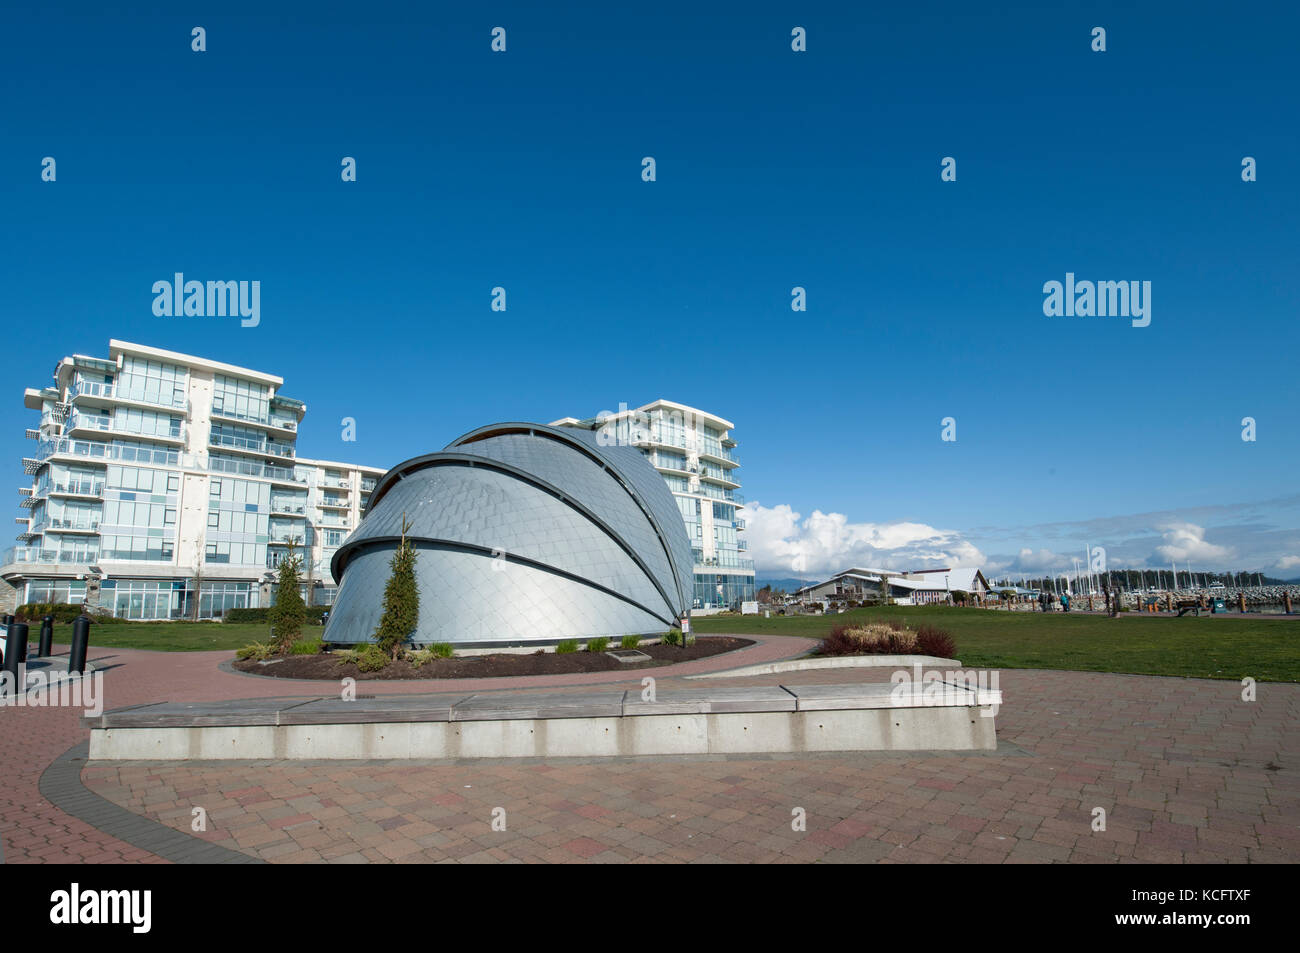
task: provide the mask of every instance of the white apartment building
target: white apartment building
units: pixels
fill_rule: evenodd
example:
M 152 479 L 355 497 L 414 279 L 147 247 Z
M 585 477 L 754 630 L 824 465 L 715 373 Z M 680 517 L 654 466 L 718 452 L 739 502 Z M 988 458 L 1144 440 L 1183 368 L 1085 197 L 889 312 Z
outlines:
M 636 445 L 662 475 L 678 504 L 694 554 L 694 611 L 704 613 L 737 606 L 754 598 L 754 561 L 746 556 L 745 520 L 739 515 L 745 505 L 736 471 L 740 465 L 731 433 L 735 424 L 714 414 L 666 400 L 658 400 L 633 410 L 621 405 L 618 412 L 603 412 L 590 419 L 562 418 L 551 425 L 593 430 L 611 443 Z
M 53 386 L 24 391 L 25 407 L 40 413 L 38 425 L 26 431 L 37 447 L 22 465 L 32 484 L 21 487 L 18 545 L 0 555 L 0 577 L 16 590 L 15 601 L 84 603 L 131 619 L 220 618 L 228 609 L 270 605 L 275 570 L 293 543 L 303 558 L 304 596 L 310 604 L 331 604 L 335 587 L 328 559 L 357 523 L 382 468 L 297 458 L 296 440 L 307 406 L 279 392 L 284 380 L 268 373 L 112 339 L 107 359 L 76 354 L 62 359 L 55 368 Z

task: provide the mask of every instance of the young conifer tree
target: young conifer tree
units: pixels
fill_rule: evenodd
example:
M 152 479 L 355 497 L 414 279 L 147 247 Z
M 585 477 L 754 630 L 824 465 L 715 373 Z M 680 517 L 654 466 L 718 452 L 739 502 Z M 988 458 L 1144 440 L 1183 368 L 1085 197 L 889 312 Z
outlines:
M 393 660 L 397 658 L 402 646 L 416 630 L 419 618 L 419 594 L 415 571 L 416 557 L 415 547 L 406 535 L 411 527 L 403 513 L 401 541 L 390 562 L 390 576 L 385 589 L 382 616 L 374 635 L 379 648 Z
M 278 569 L 278 581 L 276 591 L 276 602 L 268 614 L 273 628 L 277 653 L 287 655 L 299 637 L 306 618 L 306 608 L 299 589 L 299 571 L 301 560 L 295 552 L 293 541 L 289 540 L 287 556 L 282 560 Z

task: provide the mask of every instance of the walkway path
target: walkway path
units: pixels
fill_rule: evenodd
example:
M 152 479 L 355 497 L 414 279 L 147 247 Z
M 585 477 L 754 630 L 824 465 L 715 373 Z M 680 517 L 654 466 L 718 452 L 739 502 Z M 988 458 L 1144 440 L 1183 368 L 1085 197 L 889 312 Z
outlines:
M 71 747 L 90 738 L 80 709 L 0 707 L 0 766 L 0 858 L 9 863 L 27 861 L 66 862 L 137 861 L 163 862 L 159 857 L 109 835 L 53 806 L 38 790 L 42 773 Z M 104 671 L 104 710 L 157 701 L 176 700 L 202 701 L 259 697 L 331 694 L 339 690 L 336 683 L 258 677 L 217 668 L 234 656 L 232 652 L 159 652 L 91 646 L 89 660 Z M 622 682 L 639 685 L 640 673 L 604 672 L 591 674 L 516 678 L 429 680 L 403 682 L 363 681 L 361 691 L 377 694 L 511 690 Z M 691 674 L 789 658 L 806 652 L 812 643 L 804 638 L 763 636 L 752 646 L 724 655 L 654 670 L 656 677 Z M 55 655 L 66 654 L 68 646 L 55 646 Z
M 998 717 L 999 751 L 976 754 L 902 754 L 476 762 L 158 762 L 94 764 L 81 773 L 90 789 L 130 811 L 188 834 L 194 806 L 207 811 L 207 843 L 271 862 L 454 862 L 871 861 L 894 862 L 1298 862 L 1300 854 L 1300 685 L 1261 683 L 1257 702 L 1243 702 L 1235 682 L 1064 672 L 1003 670 L 999 683 L 1007 700 Z M 71 711 L 11 709 L 0 714 L 12 728 L 0 738 L 6 773 L 0 784 L 0 818 L 7 861 L 158 860 L 43 802 L 35 786 L 43 769 L 87 734 Z M 106 650 L 93 655 L 107 666 L 109 707 L 166 699 L 208 699 L 320 693 L 320 685 L 215 672 L 225 653 L 167 654 Z M 663 687 L 700 685 L 680 680 L 709 662 L 733 666 L 798 654 L 806 640 L 765 638 L 750 650 L 654 672 Z M 365 682 L 365 692 L 517 689 L 519 678 L 416 684 Z M 888 670 L 837 670 L 796 673 L 800 684 L 888 679 Z M 597 682 L 637 687 L 644 672 L 547 677 L 546 688 Z M 744 679 L 748 684 L 794 683 L 790 673 Z M 1095 808 L 1105 810 L 1106 830 L 1093 831 Z M 505 831 L 491 829 L 496 808 L 504 809 Z M 801 808 L 807 830 L 791 829 Z

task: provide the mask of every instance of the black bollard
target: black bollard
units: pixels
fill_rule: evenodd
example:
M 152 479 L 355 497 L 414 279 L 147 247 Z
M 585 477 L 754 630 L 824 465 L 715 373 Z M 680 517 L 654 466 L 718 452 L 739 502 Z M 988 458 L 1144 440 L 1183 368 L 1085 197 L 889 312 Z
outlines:
M 79 674 L 84 673 L 89 637 L 90 620 L 84 616 L 79 616 L 73 623 L 73 629 L 68 666 L 69 675 L 74 672 Z
M 27 643 L 29 636 L 29 630 L 26 623 L 15 622 L 10 625 L 8 629 L 5 653 L 5 667 L 17 674 L 17 666 L 26 662 Z M 10 658 L 12 654 L 13 660 L 12 667 L 10 667 Z
M 10 622 L 7 629 L 4 653 L 4 664 L 3 669 L 11 674 L 16 684 L 19 672 L 19 666 L 24 660 L 27 635 L 26 626 L 16 623 Z
M 43 618 L 40 631 L 37 655 L 37 657 L 47 657 L 51 654 L 52 648 L 53 624 L 53 616 L 48 615 Z

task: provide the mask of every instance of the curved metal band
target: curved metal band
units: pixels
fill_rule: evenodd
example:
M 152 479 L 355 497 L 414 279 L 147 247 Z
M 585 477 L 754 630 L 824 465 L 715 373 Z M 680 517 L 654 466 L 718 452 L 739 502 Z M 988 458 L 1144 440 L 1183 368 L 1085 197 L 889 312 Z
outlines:
M 385 477 L 383 485 L 385 493 L 399 480 L 426 469 L 441 466 L 456 466 L 497 471 L 516 478 L 540 489 L 576 511 L 611 538 L 633 561 L 659 593 L 669 611 L 675 615 L 681 610 L 680 604 L 675 605 L 657 578 L 634 548 L 629 544 L 610 526 L 581 502 L 572 498 L 551 483 L 512 465 L 484 457 L 460 453 L 437 453 L 410 460 L 394 468 L 390 473 L 401 471 L 392 481 Z M 348 541 L 336 551 L 331 561 L 331 572 L 341 585 L 344 571 L 352 553 L 375 537 L 362 537 Z M 371 497 L 370 509 L 376 504 L 380 489 L 378 484 Z M 564 571 L 551 567 L 553 571 L 565 575 Z M 381 537 L 387 539 L 400 539 L 400 537 Z M 462 544 L 470 548 L 476 544 Z M 527 561 L 525 556 L 518 561 Z M 598 588 L 600 584 L 590 583 Z
M 637 608 L 670 627 L 677 624 L 676 619 L 668 619 L 638 601 L 601 584 L 541 561 L 475 544 L 437 538 L 408 536 L 418 549 L 422 548 L 471 553 L 493 559 L 500 558 L 559 576 L 609 595 Z M 383 545 L 400 543 L 401 536 L 381 536 L 359 540 L 352 548 L 353 552 L 376 548 Z
M 667 541 L 664 529 L 653 510 L 622 472 L 617 463 L 584 442 L 576 438 L 571 431 L 546 425 L 511 422 L 477 428 L 451 442 L 448 447 L 455 447 L 496 436 L 517 433 L 550 438 L 578 450 L 613 476 L 639 507 L 652 525 L 660 541 L 673 574 L 680 604 L 683 610 L 687 607 L 687 595 L 683 590 L 681 570 Z

